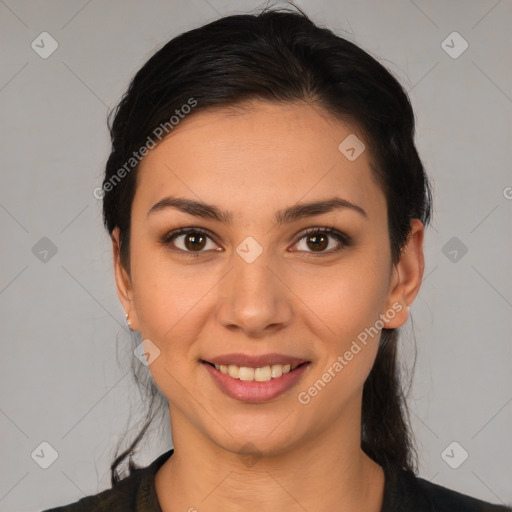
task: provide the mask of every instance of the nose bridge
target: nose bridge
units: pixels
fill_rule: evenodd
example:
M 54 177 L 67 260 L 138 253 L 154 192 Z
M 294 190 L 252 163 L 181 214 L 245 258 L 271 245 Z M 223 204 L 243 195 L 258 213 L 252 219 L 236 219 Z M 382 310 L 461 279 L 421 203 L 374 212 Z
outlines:
M 275 275 L 275 270 L 270 269 L 271 262 L 270 254 L 262 250 L 257 250 L 251 241 L 241 243 L 237 249 L 237 254 L 233 254 L 232 268 L 224 285 L 224 292 L 217 313 L 219 322 L 225 327 L 233 329 L 237 327 L 251 336 L 257 336 L 262 334 L 269 328 L 277 329 L 288 324 L 292 316 L 292 305 L 286 292 L 286 288 Z

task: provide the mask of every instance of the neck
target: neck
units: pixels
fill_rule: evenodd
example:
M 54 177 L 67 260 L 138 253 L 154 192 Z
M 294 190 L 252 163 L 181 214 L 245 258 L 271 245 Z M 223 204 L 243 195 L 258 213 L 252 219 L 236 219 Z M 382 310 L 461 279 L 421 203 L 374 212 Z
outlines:
M 277 455 L 244 457 L 224 449 L 196 429 L 175 410 L 171 420 L 175 450 L 172 456 L 158 471 L 155 480 L 157 495 L 163 512 L 174 510 L 207 511 L 223 510 L 228 512 L 241 511 L 251 512 L 264 510 L 270 512 L 314 510 L 320 512 L 334 510 L 345 512 L 356 510 L 364 510 L 368 512 L 380 512 L 384 489 L 384 471 L 360 449 L 360 426 L 358 422 L 350 421 L 341 430 L 339 425 L 305 440 L 301 439 L 300 446 L 292 447 Z

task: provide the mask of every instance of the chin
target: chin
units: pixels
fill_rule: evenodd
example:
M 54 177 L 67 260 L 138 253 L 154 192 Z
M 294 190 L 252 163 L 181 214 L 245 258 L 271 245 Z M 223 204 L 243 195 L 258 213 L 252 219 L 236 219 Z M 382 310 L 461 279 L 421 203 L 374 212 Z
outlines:
M 210 429 L 210 437 L 215 444 L 227 451 L 243 455 L 249 455 L 270 456 L 279 455 L 291 449 L 298 444 L 303 436 L 301 431 L 292 419 L 289 411 L 281 410 L 281 414 L 267 414 L 260 417 L 255 417 L 255 411 L 242 417 L 234 415 L 230 417 L 213 432 Z M 211 429 L 211 422 L 208 427 Z

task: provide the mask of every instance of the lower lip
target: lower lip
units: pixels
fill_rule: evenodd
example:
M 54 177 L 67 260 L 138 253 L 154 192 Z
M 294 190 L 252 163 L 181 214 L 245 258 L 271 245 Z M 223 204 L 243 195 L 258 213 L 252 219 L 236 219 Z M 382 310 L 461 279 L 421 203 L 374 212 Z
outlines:
M 272 379 L 266 382 L 246 381 L 235 379 L 221 372 L 214 367 L 207 363 L 202 363 L 203 365 L 213 378 L 219 389 L 232 398 L 242 401 L 249 402 L 264 402 L 272 400 L 285 392 L 294 386 L 309 367 L 309 363 L 304 364 L 278 378 Z

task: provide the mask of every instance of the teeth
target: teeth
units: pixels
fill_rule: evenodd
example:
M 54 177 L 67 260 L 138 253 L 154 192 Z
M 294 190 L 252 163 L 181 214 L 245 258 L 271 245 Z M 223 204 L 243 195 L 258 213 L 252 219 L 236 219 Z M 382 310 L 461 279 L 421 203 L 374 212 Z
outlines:
M 229 365 L 227 369 L 228 373 L 229 376 L 233 378 L 238 379 L 239 373 L 239 367 L 234 365 Z M 217 369 L 217 364 L 216 367 Z
M 273 365 L 271 368 L 271 377 L 274 378 L 278 378 L 282 375 L 283 371 L 283 367 L 279 365 Z
M 269 366 L 264 366 L 266 367 L 256 368 L 254 372 L 254 380 L 258 382 L 266 382 L 270 380 L 271 380 L 271 367 Z
M 238 373 L 238 379 L 244 381 L 253 381 L 254 379 L 255 369 L 253 368 L 244 367 L 240 367 Z
M 290 365 L 292 364 L 281 365 L 277 364 L 278 365 L 267 366 L 255 368 L 245 367 L 241 367 L 234 365 L 215 365 L 215 368 L 224 374 L 226 374 L 235 379 L 246 381 L 267 382 L 274 378 L 278 378 L 296 368 L 299 364 Z

